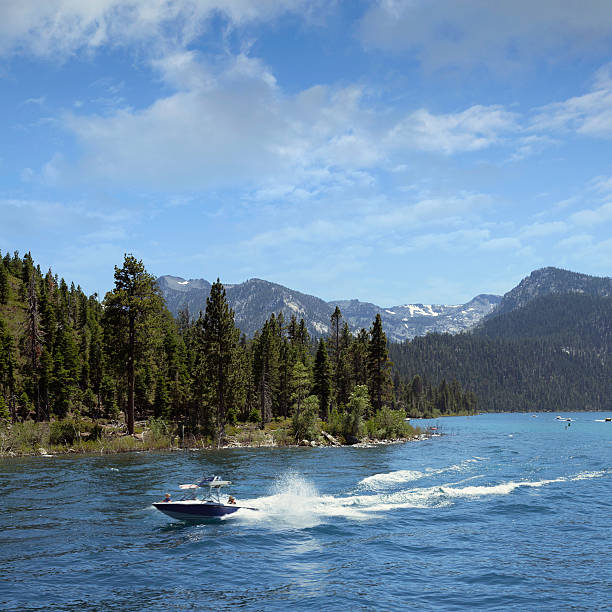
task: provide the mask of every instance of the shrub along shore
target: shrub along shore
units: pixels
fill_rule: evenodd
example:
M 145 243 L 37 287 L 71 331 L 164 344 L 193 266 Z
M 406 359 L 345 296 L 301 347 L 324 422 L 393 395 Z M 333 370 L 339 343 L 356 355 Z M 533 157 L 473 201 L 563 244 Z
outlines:
M 426 431 L 411 426 L 399 411 L 383 411 L 368 419 L 351 422 L 348 416 L 332 412 L 327 423 L 314 418 L 307 423 L 308 415 L 303 419 L 296 418 L 274 419 L 262 429 L 258 423 L 239 423 L 226 427 L 226 434 L 219 447 L 214 437 L 184 432 L 182 427 L 157 419 L 135 423 L 135 434 L 129 435 L 125 423 L 119 421 L 109 422 L 94 421 L 87 419 L 69 419 L 46 422 L 27 421 L 12 423 L 0 423 L 0 457 L 9 457 L 35 455 L 88 454 L 110 454 L 139 451 L 204 449 L 250 447 L 315 446 L 338 446 L 363 443 L 368 444 L 400 442 L 421 439 L 427 435 Z

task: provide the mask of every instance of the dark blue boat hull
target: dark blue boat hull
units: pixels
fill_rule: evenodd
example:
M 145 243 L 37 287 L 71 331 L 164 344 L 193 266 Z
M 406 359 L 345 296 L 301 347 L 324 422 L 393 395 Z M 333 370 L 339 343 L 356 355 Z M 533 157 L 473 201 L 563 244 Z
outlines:
M 158 502 L 153 504 L 155 508 L 174 519 L 181 520 L 197 520 L 216 519 L 235 512 L 241 508 L 240 506 L 224 504 L 210 503 L 195 504 L 191 503 L 171 502 Z

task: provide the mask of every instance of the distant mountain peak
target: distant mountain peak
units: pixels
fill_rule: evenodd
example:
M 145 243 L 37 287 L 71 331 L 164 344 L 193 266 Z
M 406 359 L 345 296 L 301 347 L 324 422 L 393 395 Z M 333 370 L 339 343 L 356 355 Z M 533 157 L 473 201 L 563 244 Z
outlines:
M 504 295 L 498 307 L 490 316 L 494 316 L 508 312 L 524 306 L 534 299 L 551 294 L 574 293 L 579 293 L 596 296 L 605 297 L 612 296 L 612 278 L 606 277 L 597 277 L 549 266 L 535 270 L 529 276 L 524 278 L 518 285 Z
M 246 336 L 251 336 L 262 327 L 266 319 L 272 314 L 282 312 L 287 322 L 293 315 L 299 320 L 303 318 L 311 335 L 317 337 L 329 333 L 330 320 L 335 307 L 339 307 L 352 332 L 370 327 L 377 314 L 381 316 L 385 333 L 390 341 L 402 341 L 431 332 L 456 333 L 472 327 L 496 307 L 501 297 L 483 294 L 464 305 L 407 304 L 385 308 L 355 299 L 326 302 L 319 298 L 290 289 L 284 286 L 257 278 L 252 278 L 242 283 L 225 286 L 228 301 L 235 314 L 236 324 Z M 186 306 L 193 317 L 204 310 L 211 285 L 205 279 L 185 279 L 175 276 L 159 277 L 158 282 L 170 311 L 175 315 Z

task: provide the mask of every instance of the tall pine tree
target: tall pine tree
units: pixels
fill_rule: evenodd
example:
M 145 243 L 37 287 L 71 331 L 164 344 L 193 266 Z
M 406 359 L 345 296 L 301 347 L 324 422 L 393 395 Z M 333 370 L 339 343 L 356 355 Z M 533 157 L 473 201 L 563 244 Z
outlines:
M 232 408 L 233 396 L 233 367 L 239 339 L 239 331 L 234 324 L 234 313 L 227 303 L 225 288 L 218 278 L 211 288 L 211 292 L 206 302 L 206 309 L 203 319 L 198 320 L 203 330 L 201 335 L 204 369 L 210 388 L 214 390 L 213 394 L 216 407 L 216 439 L 218 448 L 224 436 L 226 419 L 228 409 Z
M 104 322 L 109 346 L 113 347 L 125 368 L 127 376 L 128 390 L 126 417 L 128 433 L 134 434 L 134 427 L 135 372 L 137 363 L 150 332 L 147 328 L 154 316 L 163 309 L 163 302 L 154 277 L 146 271 L 142 260 L 138 260 L 131 254 L 125 254 L 122 268 L 115 267 L 115 288 L 106 294 L 104 301 Z
M 390 372 L 391 365 L 388 356 L 387 340 L 383 330 L 380 314 L 377 314 L 370 331 L 370 340 L 368 346 L 368 385 L 372 404 L 375 411 L 380 410 L 383 406 L 390 402 L 392 391 L 392 384 Z
M 317 397 L 319 401 L 319 405 L 320 415 L 322 419 L 327 420 L 331 395 L 331 371 L 325 342 L 321 337 L 318 347 L 314 363 L 314 379 L 313 392 Z

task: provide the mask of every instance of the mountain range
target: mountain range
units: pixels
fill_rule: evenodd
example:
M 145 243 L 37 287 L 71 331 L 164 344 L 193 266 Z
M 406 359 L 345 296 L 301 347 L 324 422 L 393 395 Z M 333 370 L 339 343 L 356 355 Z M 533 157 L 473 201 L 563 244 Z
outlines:
M 298 320 L 303 318 L 311 335 L 317 338 L 329 332 L 330 317 L 337 305 L 352 332 L 369 327 L 376 316 L 380 314 L 387 337 L 391 342 L 400 342 L 432 332 L 455 334 L 475 327 L 483 321 L 522 308 L 536 298 L 553 294 L 573 293 L 602 297 L 612 296 L 612 278 L 591 276 L 547 266 L 533 272 L 503 296 L 480 294 L 465 304 L 455 305 L 425 304 L 407 304 L 389 307 L 383 307 L 356 299 L 327 301 L 265 280 L 254 278 L 239 284 L 224 285 L 229 305 L 234 310 L 236 325 L 249 337 L 259 330 L 270 314 L 282 312 L 287 321 L 294 314 Z M 212 283 L 204 279 L 186 279 L 168 275 L 156 279 L 169 309 L 176 316 L 180 310 L 187 308 L 192 318 L 205 308 Z
M 352 332 L 364 328 L 368 329 L 377 315 L 380 314 L 385 332 L 390 341 L 399 342 L 432 332 L 457 333 L 473 327 L 485 316 L 493 312 L 502 299 L 499 295 L 480 294 L 465 304 L 455 305 L 420 304 L 406 304 L 387 308 L 354 299 L 327 302 L 315 296 L 305 294 L 271 282 L 255 278 L 239 284 L 225 284 L 227 300 L 234 312 L 236 325 L 249 337 L 262 327 L 266 319 L 272 314 L 282 313 L 288 321 L 293 314 L 298 320 L 303 318 L 311 335 L 315 337 L 326 335 L 329 331 L 330 319 L 335 307 L 339 307 Z M 188 279 L 167 275 L 159 277 L 157 281 L 169 309 L 176 317 L 180 310 L 187 308 L 191 317 L 197 317 L 199 312 L 205 310 L 206 300 L 210 292 L 211 283 L 203 279 Z
M 400 381 L 407 385 L 417 373 L 431 384 L 438 385 L 445 380 L 457 380 L 462 387 L 477 394 L 480 409 L 486 411 L 513 411 L 612 410 L 612 401 L 609 388 L 612 373 L 612 279 L 591 277 L 551 268 L 536 271 L 505 295 L 495 312 L 481 321 L 469 334 L 433 334 L 415 338 L 410 342 L 390 344 L 390 357 Z

